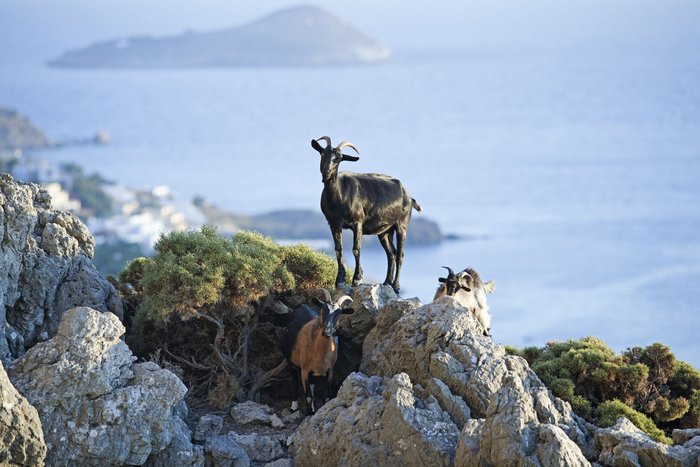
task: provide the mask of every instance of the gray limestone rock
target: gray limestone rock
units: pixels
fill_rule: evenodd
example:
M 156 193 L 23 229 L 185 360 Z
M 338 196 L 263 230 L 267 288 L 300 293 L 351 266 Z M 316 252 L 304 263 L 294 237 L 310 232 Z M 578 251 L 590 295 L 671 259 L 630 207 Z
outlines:
M 392 286 L 376 284 L 362 284 L 354 288 L 351 295 L 353 302 L 352 308 L 355 310 L 352 314 L 342 315 L 339 320 L 338 329 L 339 334 L 346 337 L 348 340 L 361 347 L 365 338 L 369 332 L 376 324 L 375 320 L 380 310 L 390 303 L 395 301 L 399 298 L 391 287 Z
M 255 424 L 270 425 L 273 412 L 269 406 L 251 401 L 248 401 L 236 404 L 232 408 L 230 413 L 232 418 L 235 423 L 244 424 Z
M 607 428 L 599 428 L 595 434 L 595 442 L 600 451 L 599 462 L 604 465 L 649 467 L 654 466 L 684 467 L 695 465 L 699 462 L 700 446 L 688 448 L 681 446 L 670 446 L 654 441 L 645 433 L 635 426 L 628 419 L 620 417 L 614 426 Z
M 0 363 L 0 465 L 42 465 L 46 456 L 46 448 L 41 423 L 37 411 L 15 388 L 11 383 L 1 362 Z
M 205 461 L 207 466 L 218 467 L 246 467 L 250 466 L 251 461 L 245 450 L 236 442 L 236 434 L 232 432 L 227 435 L 208 436 L 205 447 Z
M 65 311 L 76 306 L 87 306 L 103 312 L 111 312 L 122 318 L 122 304 L 119 295 L 112 285 L 98 273 L 91 261 L 94 250 L 94 240 L 83 223 L 72 214 L 52 210 L 50 195 L 39 185 L 15 182 L 9 174 L 0 174 L 0 360 L 6 363 L 22 355 L 25 349 L 56 334 L 62 315 Z
M 385 317 L 382 309 L 376 320 L 383 324 L 373 329 L 366 338 L 374 343 L 365 346 L 360 371 L 388 377 L 403 372 L 434 395 L 440 406 L 462 430 L 457 455 L 458 465 L 538 465 L 545 454 L 561 450 L 561 456 L 553 460 L 564 465 L 588 465 L 587 457 L 593 461 L 597 454 L 593 446 L 589 426 L 572 412 L 570 405 L 551 394 L 522 358 L 507 355 L 502 347 L 483 335 L 480 325 L 473 315 L 457 305 L 452 297 L 443 297 L 430 304 L 401 313 L 389 312 L 395 319 Z M 482 419 L 471 421 L 470 416 Z
M 240 435 L 234 432 L 230 432 L 229 436 L 233 438 L 239 446 L 243 448 L 252 462 L 259 463 L 264 463 L 276 460 L 285 456 L 285 452 L 282 446 L 285 441 L 284 435 L 270 436 L 256 434 Z
M 9 367 L 8 373 L 15 387 L 38 409 L 48 450 L 46 460 L 48 465 L 96 465 L 103 466 L 144 463 L 150 455 L 165 449 L 182 426 L 173 412 L 186 392 L 186 388 L 175 375 L 153 363 L 133 364 L 135 358 L 120 337 L 124 332 L 124 327 L 115 315 L 80 306 L 65 312 L 55 338 L 36 345 Z
M 205 442 L 208 437 L 214 435 L 219 435 L 223 427 L 223 418 L 217 415 L 204 415 L 199 419 L 193 438 L 197 442 Z
M 314 416 L 304 420 L 293 437 L 290 452 L 294 452 L 294 462 L 298 465 L 450 465 L 454 458 L 459 429 L 431 395 L 422 400 L 417 396 L 407 374 L 400 374 L 391 378 L 369 377 L 359 373 L 352 373 L 344 382 L 336 398 L 328 402 Z

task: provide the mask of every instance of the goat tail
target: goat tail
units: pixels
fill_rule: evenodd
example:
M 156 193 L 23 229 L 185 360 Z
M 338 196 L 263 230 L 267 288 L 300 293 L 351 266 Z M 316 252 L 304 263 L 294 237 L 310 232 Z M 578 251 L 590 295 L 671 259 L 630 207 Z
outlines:
M 422 212 L 422 208 L 417 202 L 415 199 L 411 198 L 412 202 L 412 208 L 419 212 Z

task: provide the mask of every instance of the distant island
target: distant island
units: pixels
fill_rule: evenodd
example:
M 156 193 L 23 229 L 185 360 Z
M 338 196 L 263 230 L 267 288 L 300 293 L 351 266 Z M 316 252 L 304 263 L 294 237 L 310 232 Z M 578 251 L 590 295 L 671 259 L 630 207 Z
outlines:
M 0 150 L 4 149 L 9 150 L 25 148 L 40 148 L 50 145 L 51 143 L 47 136 L 24 116 L 13 110 L 0 107 Z
M 49 66 L 62 67 L 124 68 L 173 68 L 228 67 L 303 66 L 321 66 L 371 64 L 387 60 L 391 55 L 388 48 L 322 9 L 314 6 L 298 6 L 273 13 L 248 25 L 210 32 L 188 32 L 175 36 L 157 38 L 145 36 L 115 39 L 93 44 L 83 48 L 70 51 L 49 62 Z

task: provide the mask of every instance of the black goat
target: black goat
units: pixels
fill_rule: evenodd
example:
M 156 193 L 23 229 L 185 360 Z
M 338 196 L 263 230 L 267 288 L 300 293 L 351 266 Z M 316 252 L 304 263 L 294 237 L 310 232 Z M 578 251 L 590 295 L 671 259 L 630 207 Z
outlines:
M 342 259 L 342 229 L 350 229 L 353 233 L 353 253 L 355 260 L 355 269 L 352 284 L 356 286 L 362 282 L 362 270 L 360 262 L 361 239 L 363 235 L 377 235 L 387 255 L 387 272 L 384 284 L 391 285 L 397 293 L 400 287 L 399 278 L 404 255 L 403 250 L 408 226 L 413 208 L 421 213 L 422 209 L 408 193 L 399 180 L 392 178 L 387 175 L 345 172 L 338 172 L 339 162 L 344 161 L 358 161 L 359 157 L 342 154 L 342 148 L 349 147 L 359 154 L 356 147 L 350 142 L 341 142 L 336 148 L 332 147 L 331 140 L 327 135 L 317 139 L 326 141 L 326 147 L 321 147 L 317 140 L 312 140 L 311 145 L 321 156 L 320 169 L 324 186 L 321 197 L 321 208 L 328 222 L 333 237 L 338 265 L 338 272 L 336 278 L 336 287 L 344 286 L 346 274 Z M 396 246 L 392 245 L 394 233 L 396 237 Z
M 320 379 L 325 381 L 325 393 L 324 402 L 330 398 L 331 383 L 338 352 L 338 339 L 335 335 L 339 315 L 353 313 L 353 308 L 348 308 L 352 300 L 347 294 L 333 301 L 328 290 L 322 289 L 326 301 L 315 300 L 321 309 L 321 316 L 312 308 L 306 305 L 302 305 L 296 309 L 280 341 L 280 349 L 288 363 L 294 384 L 294 401 L 291 406 L 294 411 L 298 408 L 297 398 L 300 377 L 310 414 L 314 412 L 317 407 L 315 389 L 315 383 Z

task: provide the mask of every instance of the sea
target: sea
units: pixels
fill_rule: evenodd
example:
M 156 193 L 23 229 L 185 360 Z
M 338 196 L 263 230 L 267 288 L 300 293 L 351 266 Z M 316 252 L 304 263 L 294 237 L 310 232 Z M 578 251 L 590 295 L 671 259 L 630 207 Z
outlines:
M 322 188 L 318 154 L 310 147 L 310 140 L 328 134 L 335 145 L 347 139 L 359 148 L 360 161 L 342 163 L 343 170 L 389 174 L 400 179 L 425 211 L 420 215 L 438 222 L 443 231 L 460 237 L 434 246 L 407 249 L 400 295 L 429 302 L 447 265 L 456 270 L 471 267 L 497 286 L 489 301 L 493 316 L 492 333 L 497 343 L 524 346 L 597 335 L 616 351 L 659 342 L 669 345 L 677 357 L 700 368 L 700 53 L 695 46 L 682 49 L 614 48 L 486 52 L 474 50 L 400 52 L 384 64 L 363 67 L 136 70 L 53 69 L 40 63 L 11 66 L 0 63 L 0 105 L 18 109 L 54 140 L 73 140 L 107 130 L 113 141 L 107 146 L 76 146 L 41 152 L 41 156 L 57 162 L 71 161 L 128 187 L 170 186 L 181 203 L 199 195 L 232 212 L 253 214 L 288 208 L 317 209 Z M 366 248 L 362 255 L 366 281 L 383 280 L 386 262 L 383 250 Z M 349 246 L 345 261 L 353 264 Z

